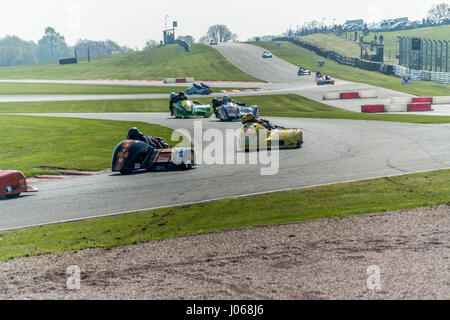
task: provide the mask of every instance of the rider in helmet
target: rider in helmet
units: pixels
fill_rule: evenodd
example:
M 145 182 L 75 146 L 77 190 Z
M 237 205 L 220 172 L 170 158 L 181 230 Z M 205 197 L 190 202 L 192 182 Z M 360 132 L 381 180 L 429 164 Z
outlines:
M 245 124 L 252 123 L 256 122 L 256 119 L 254 115 L 252 114 L 254 113 L 249 113 L 245 115 L 244 115 L 242 119 L 242 122 L 245 126 Z
M 185 94 L 185 93 L 181 91 L 177 94 L 174 92 L 173 91 L 170 95 L 170 104 L 169 108 L 171 112 L 171 116 L 173 116 L 173 110 L 176 103 L 180 101 L 187 100 L 189 100 L 188 99 Z
M 316 74 L 316 81 L 320 78 L 324 76 L 322 74 L 319 70 Z
M 127 134 L 126 138 L 129 140 L 139 140 L 139 137 L 143 135 L 142 134 L 139 130 L 138 128 L 134 127 L 132 128 L 130 128 Z
M 178 94 L 179 101 L 186 100 L 187 100 L 187 98 L 184 92 L 182 91 L 181 90 Z
M 170 95 L 170 104 L 169 108 L 171 112 L 171 116 L 173 116 L 173 111 L 174 105 L 176 101 L 177 95 L 175 92 L 172 92 Z
M 218 107 L 219 108 L 224 105 L 228 103 L 235 103 L 240 106 L 244 106 L 246 105 L 245 103 L 241 103 L 233 100 L 227 95 L 222 96 L 222 100 L 215 98 L 212 100 L 212 104 L 214 111 L 215 114 Z
M 170 147 L 163 138 L 149 136 L 142 133 L 141 133 L 139 129 L 135 127 L 129 129 L 128 133 L 126 138 L 129 140 L 136 140 L 141 141 L 146 143 L 152 147 L 158 149 L 169 149 Z
M 283 127 L 275 126 L 271 124 L 268 120 L 261 119 L 257 119 L 253 114 L 254 113 L 248 113 L 242 118 L 242 122 L 243 124 L 256 123 L 263 125 L 267 130 L 271 130 L 279 128 L 280 129 L 284 128 Z

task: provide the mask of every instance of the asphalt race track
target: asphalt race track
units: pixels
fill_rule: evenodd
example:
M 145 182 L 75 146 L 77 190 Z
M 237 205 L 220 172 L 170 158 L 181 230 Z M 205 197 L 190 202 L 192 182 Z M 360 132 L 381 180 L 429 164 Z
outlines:
M 125 176 L 110 173 L 55 181 L 40 182 L 35 184 L 41 191 L 37 194 L 12 200 L 1 200 L 1 211 L 0 230 L 85 218 L 137 210 L 209 200 L 284 189 L 310 186 L 422 171 L 450 168 L 450 124 L 424 125 L 388 122 L 322 119 L 282 118 L 267 118 L 274 123 L 287 127 L 304 129 L 305 143 L 301 149 L 280 151 L 280 168 L 278 174 L 271 176 L 260 176 L 261 165 L 201 165 L 190 171 L 141 173 Z M 296 67 L 276 57 L 261 61 L 262 48 L 243 44 L 228 44 L 217 47 L 225 57 L 246 72 L 271 83 L 272 92 L 293 92 L 319 100 L 323 91 L 334 91 L 341 87 L 351 90 L 358 88 L 376 89 L 381 99 L 393 94 L 400 97 L 404 94 L 370 86 L 340 81 L 333 88 L 315 86 L 311 77 L 296 77 Z M 182 128 L 192 131 L 194 120 L 176 120 L 159 113 L 121 113 L 117 114 L 42 114 L 42 116 L 51 116 L 122 120 L 153 123 L 176 129 Z M 240 123 L 222 123 L 213 118 L 202 120 L 203 129 L 216 128 L 222 130 L 240 128 Z M 361 101 L 348 101 L 340 107 L 354 110 Z M 330 103 L 342 104 L 341 100 Z
M 260 169 L 265 165 L 199 165 L 195 170 L 187 171 L 142 173 L 125 176 L 114 174 L 102 174 L 94 176 L 36 183 L 41 193 L 12 200 L 1 201 L 2 215 L 0 230 L 54 222 L 98 216 L 127 211 L 194 202 L 290 188 L 310 186 L 413 172 L 445 168 L 450 167 L 450 125 L 419 125 L 400 123 L 323 119 L 269 118 L 272 122 L 288 127 L 298 127 L 304 129 L 305 143 L 301 149 L 289 150 L 280 150 L 280 165 L 279 174 L 272 176 L 261 176 Z M 168 118 L 166 114 L 150 114 L 62 114 L 58 116 L 100 119 L 111 119 L 149 122 L 171 127 L 192 130 L 193 120 L 176 120 Z M 221 123 L 210 118 L 202 121 L 203 128 L 236 129 L 240 128 L 240 123 Z
M 390 104 L 390 99 L 394 97 L 411 97 L 411 95 L 400 92 L 374 86 L 337 79 L 335 85 L 319 86 L 315 83 L 315 75 L 298 77 L 297 74 L 298 67 L 275 56 L 271 59 L 264 59 L 260 56 L 264 50 L 260 47 L 241 43 L 225 43 L 213 47 L 218 50 L 231 62 L 243 71 L 268 83 L 206 81 L 216 92 L 211 97 L 223 96 L 222 92 L 217 92 L 222 87 L 247 88 L 262 88 L 264 91 L 249 92 L 227 93 L 231 96 L 242 96 L 284 94 L 298 94 L 313 100 L 336 107 L 360 113 L 362 104 Z M 98 95 L 92 94 L 90 95 L 0 95 L 0 103 L 9 102 L 54 101 L 100 100 L 160 99 L 168 98 L 168 94 L 106 94 Z M 160 81 L 130 80 L 38 80 L 0 80 L 0 82 L 19 83 L 43 83 L 113 85 L 154 86 L 189 86 L 189 84 L 164 84 Z M 337 91 L 375 91 L 378 98 L 371 98 L 351 100 L 322 100 L 323 94 Z M 425 113 L 429 115 L 450 115 L 450 106 L 436 106 L 434 111 Z M 193 98 L 205 97 L 193 95 Z

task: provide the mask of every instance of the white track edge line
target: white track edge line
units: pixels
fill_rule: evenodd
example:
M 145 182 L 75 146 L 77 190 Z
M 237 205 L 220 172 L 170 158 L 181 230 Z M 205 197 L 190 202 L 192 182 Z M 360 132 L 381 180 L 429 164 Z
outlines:
M 342 184 L 362 181 L 366 181 L 384 178 L 410 175 L 420 173 L 441 171 L 450 169 L 450 167 L 437 169 L 416 171 L 405 173 L 401 173 L 384 176 L 380 176 L 369 178 L 358 179 L 314 185 L 288 188 L 247 194 L 228 197 L 217 198 L 206 200 L 183 203 L 163 206 L 126 211 L 108 214 L 99 215 L 88 217 L 72 219 L 63 220 L 52 222 L 17 227 L 5 229 L 0 229 L 0 232 L 11 231 L 51 225 L 82 221 L 93 219 L 116 216 L 121 215 L 161 209 L 171 208 L 189 205 L 194 205 L 224 200 L 233 199 L 238 199 L 242 198 L 276 193 L 288 191 L 293 191 L 297 190 Z

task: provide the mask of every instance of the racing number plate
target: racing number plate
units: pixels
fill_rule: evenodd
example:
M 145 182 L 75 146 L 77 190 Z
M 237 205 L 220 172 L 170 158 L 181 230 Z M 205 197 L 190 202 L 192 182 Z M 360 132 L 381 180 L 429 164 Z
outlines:
M 171 157 L 171 153 L 165 153 L 160 155 L 157 162 L 160 163 L 165 163 L 169 162 L 169 161 Z

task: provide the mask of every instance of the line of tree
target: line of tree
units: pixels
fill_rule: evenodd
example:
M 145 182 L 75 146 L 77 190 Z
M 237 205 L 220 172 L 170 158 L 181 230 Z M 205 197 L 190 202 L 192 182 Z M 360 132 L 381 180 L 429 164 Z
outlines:
M 16 36 L 7 36 L 0 39 L 0 67 L 4 67 L 27 64 L 56 61 L 60 59 L 75 57 L 75 53 L 80 58 L 87 56 L 89 51 L 90 56 L 106 55 L 134 51 L 130 48 L 125 46 L 120 46 L 112 40 L 100 41 L 93 41 L 86 39 L 78 40 L 76 46 L 72 47 L 67 45 L 64 37 L 52 27 L 46 27 L 43 37 L 36 42 L 23 40 Z
M 128 47 L 119 45 L 115 42 L 111 40 L 101 41 L 94 41 L 86 39 L 79 39 L 75 47 L 77 58 L 83 58 L 89 56 L 93 57 L 91 56 L 109 55 L 121 53 L 134 51 L 133 49 Z
M 25 41 L 15 36 L 6 36 L 0 40 L 0 67 L 5 67 L 14 65 L 31 64 L 38 62 L 37 55 L 37 44 L 31 41 Z

